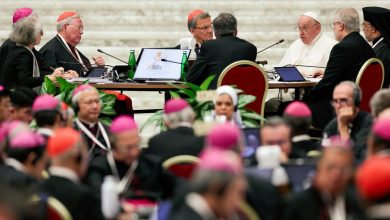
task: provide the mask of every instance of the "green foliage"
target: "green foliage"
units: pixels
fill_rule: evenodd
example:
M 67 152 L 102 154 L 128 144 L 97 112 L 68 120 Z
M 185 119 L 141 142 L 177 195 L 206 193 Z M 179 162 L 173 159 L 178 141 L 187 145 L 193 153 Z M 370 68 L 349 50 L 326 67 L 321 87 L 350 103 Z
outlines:
M 41 88 L 41 94 L 49 94 L 57 97 L 64 102 L 70 106 L 74 107 L 72 104 L 72 98 L 74 89 L 76 88 L 78 84 L 74 84 L 69 82 L 61 77 L 57 77 L 57 83 L 53 83 L 49 78 L 45 77 L 44 81 Z M 99 119 L 103 124 L 108 125 L 111 123 L 111 119 L 107 116 L 115 115 L 116 113 L 113 107 L 114 107 L 116 96 L 112 94 L 108 94 L 100 90 L 98 90 L 100 98 L 102 102 L 101 114 Z M 80 84 L 87 84 L 88 80 L 85 81 Z
M 187 82 L 184 84 L 187 88 L 182 88 L 174 84 L 169 84 L 177 89 L 177 91 L 169 91 L 172 98 L 184 98 L 192 107 L 196 114 L 196 119 L 201 120 L 206 116 L 204 115 L 209 115 L 213 109 L 213 105 L 211 101 L 204 101 L 200 102 L 196 100 L 196 93 L 200 91 L 204 91 L 208 89 L 215 76 L 213 75 L 207 78 L 200 86 Z M 238 111 L 240 112 L 243 122 L 244 126 L 249 127 L 258 127 L 261 120 L 265 119 L 260 115 L 253 111 L 244 107 L 248 104 L 256 100 L 256 96 L 245 94 L 243 94 L 241 90 L 236 89 L 237 93 L 242 93 L 238 97 Z M 163 115 L 163 110 L 160 110 L 147 119 L 141 127 L 141 131 L 146 127 L 153 124 L 156 126 L 160 126 L 164 130 L 162 117 Z

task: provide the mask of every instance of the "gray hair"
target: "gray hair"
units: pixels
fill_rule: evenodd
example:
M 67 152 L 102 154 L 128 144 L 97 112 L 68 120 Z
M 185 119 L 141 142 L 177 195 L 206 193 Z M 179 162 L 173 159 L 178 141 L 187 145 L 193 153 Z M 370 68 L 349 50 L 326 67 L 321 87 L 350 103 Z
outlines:
M 214 32 L 217 39 L 225 35 L 236 35 L 237 31 L 237 20 L 232 14 L 228 13 L 220 13 L 213 21 Z
M 360 103 L 362 98 L 362 92 L 360 87 L 353 82 L 351 81 L 343 81 L 338 84 L 337 84 L 335 88 L 339 86 L 346 85 L 351 87 L 352 91 L 352 96 L 354 103 L 355 106 L 357 104 L 355 103 Z M 358 105 L 357 107 L 359 107 Z
M 337 20 L 343 23 L 348 33 L 351 32 L 355 31 L 359 32 L 360 30 L 360 26 L 359 15 L 355 8 L 341 8 L 337 10 L 335 16 Z
M 386 88 L 388 89 L 383 89 L 376 92 L 370 101 L 370 105 L 371 111 L 373 116 L 376 117 L 384 110 L 388 108 L 390 108 L 390 89 Z
M 219 197 L 223 196 L 226 191 L 228 187 L 237 177 L 237 176 L 233 174 L 228 172 L 209 170 L 196 170 L 192 176 L 191 178 L 190 185 L 192 191 L 196 193 L 203 194 L 210 193 L 215 194 Z
M 168 114 L 165 114 L 164 113 L 163 118 L 167 125 L 168 123 L 169 128 L 174 128 L 178 127 L 181 123 L 193 123 L 195 116 L 193 109 L 189 106 L 187 107 L 180 111 Z
M 208 12 L 205 12 L 200 14 L 196 16 L 194 16 L 190 21 L 189 19 L 187 25 L 189 30 L 196 27 L 196 24 L 199 19 L 211 18 L 209 17 L 211 17 Z
M 27 17 L 22 19 L 17 22 L 13 24 L 13 28 L 10 35 L 10 40 L 16 43 L 26 46 L 33 44 L 36 40 L 36 36 L 42 31 L 42 26 L 39 19 L 38 15 L 35 13 Z
M 72 16 L 64 19 L 58 22 L 57 23 L 57 32 L 61 32 L 66 24 L 72 24 L 70 23 L 74 20 L 73 19 L 79 18 L 78 19 L 82 18 L 77 14 L 76 14 Z

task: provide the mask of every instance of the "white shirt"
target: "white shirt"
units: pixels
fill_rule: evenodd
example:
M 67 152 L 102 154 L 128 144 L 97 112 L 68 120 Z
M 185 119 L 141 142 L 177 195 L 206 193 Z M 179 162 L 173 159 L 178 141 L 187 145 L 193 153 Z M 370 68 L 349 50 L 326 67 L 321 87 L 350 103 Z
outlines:
M 53 166 L 51 167 L 50 167 L 48 171 L 49 171 L 50 175 L 62 177 L 70 180 L 76 183 L 79 183 L 80 181 L 79 177 L 77 176 L 76 172 L 70 169 L 65 167 Z
M 27 173 L 27 171 L 25 167 L 22 163 L 17 160 L 13 158 L 6 158 L 4 161 L 6 165 L 7 165 L 14 168 L 15 170 L 25 173 Z
M 201 219 L 217 219 L 206 201 L 202 196 L 196 193 L 189 193 L 186 197 L 185 201 L 190 208 L 191 208 L 203 218 Z
M 333 46 L 338 42 L 332 38 L 321 32 L 316 37 L 311 44 L 307 45 L 303 43 L 301 39 L 297 39 L 287 50 L 279 65 L 282 66 L 289 64 L 296 65 L 305 65 L 326 67 L 329 58 L 330 52 Z M 304 67 L 297 67 L 301 73 L 306 74 L 304 75 L 310 76 L 314 71 L 319 70 L 324 70 L 324 68 Z

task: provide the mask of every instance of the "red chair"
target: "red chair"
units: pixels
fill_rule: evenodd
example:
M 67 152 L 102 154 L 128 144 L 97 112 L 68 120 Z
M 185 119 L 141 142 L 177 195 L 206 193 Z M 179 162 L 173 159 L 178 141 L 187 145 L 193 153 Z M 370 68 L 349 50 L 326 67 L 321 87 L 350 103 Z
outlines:
M 252 95 L 256 97 L 256 100 L 253 102 L 248 104 L 247 107 L 252 110 L 264 117 L 264 109 L 265 99 L 267 94 L 268 88 L 268 80 L 267 76 L 265 72 L 259 65 L 254 62 L 246 60 L 240 60 L 242 61 L 237 61 L 231 64 L 224 69 L 219 77 L 217 86 L 228 85 L 235 85 L 239 89 L 243 90 L 244 93 Z
M 185 179 L 189 179 L 191 177 L 192 173 L 194 170 L 199 161 L 199 158 L 195 156 L 189 155 L 178 155 L 180 156 L 175 156 L 168 159 L 164 161 L 162 165 L 165 169 L 170 171 L 172 173 L 177 176 L 182 177 Z
M 31 207 L 35 209 L 36 211 L 40 210 L 40 206 L 42 206 L 42 204 L 45 208 L 44 213 L 37 214 L 40 216 L 40 219 L 55 220 L 71 220 L 73 219 L 71 215 L 65 206 L 59 201 L 53 197 L 47 197 L 38 195 L 34 195 L 31 199 Z
M 371 112 L 369 103 L 372 97 L 377 91 L 381 89 L 383 84 L 384 78 L 384 68 L 383 64 L 381 60 L 376 58 L 371 58 L 364 63 L 359 72 L 356 79 L 355 84 L 361 88 L 362 94 L 362 98 L 360 104 L 360 108 L 365 111 Z

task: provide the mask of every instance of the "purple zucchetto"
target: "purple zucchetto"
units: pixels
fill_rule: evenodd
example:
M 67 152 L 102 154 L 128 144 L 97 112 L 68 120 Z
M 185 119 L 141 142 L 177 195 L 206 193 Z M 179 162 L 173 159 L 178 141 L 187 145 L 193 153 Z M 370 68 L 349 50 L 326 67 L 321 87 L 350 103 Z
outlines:
M 206 140 L 207 146 L 223 150 L 228 150 L 235 146 L 239 143 L 241 137 L 241 133 L 239 128 L 236 125 L 228 123 L 224 123 L 222 124 L 218 124 L 216 125 L 212 128 L 207 136 Z
M 33 112 L 44 111 L 52 111 L 59 110 L 60 108 L 60 101 L 54 97 L 50 95 L 42 95 L 40 96 L 39 96 L 35 99 L 33 104 L 32 107 Z
M 305 103 L 299 101 L 295 101 L 291 103 L 290 103 L 285 110 L 284 113 L 294 117 L 311 117 L 312 115 L 312 113 L 310 109 Z
M 165 114 L 168 114 L 180 111 L 188 107 L 190 107 L 189 106 L 188 102 L 183 99 L 179 98 L 169 99 L 165 104 L 164 111 Z
M 15 23 L 19 21 L 21 19 L 27 17 L 32 14 L 33 10 L 30 8 L 22 8 L 18 9 L 14 12 L 13 17 L 13 23 Z
M 137 125 L 132 117 L 122 115 L 124 116 L 120 116 L 113 120 L 113 121 L 109 129 L 112 134 L 117 134 L 125 131 L 136 130 L 138 129 Z
M 9 146 L 13 149 L 27 149 L 41 147 L 44 145 L 44 140 L 42 136 L 34 132 L 30 131 L 25 131 L 18 134 L 10 140 Z
M 384 140 L 389 141 L 390 141 L 390 119 L 386 118 L 379 118 L 374 124 L 372 128 L 372 130 L 375 135 L 376 136 Z
M 200 156 L 200 161 L 197 167 L 197 170 L 206 170 L 223 172 L 227 172 L 236 175 L 240 175 L 242 172 L 242 162 L 237 154 L 230 151 L 221 150 L 215 149 L 208 149 L 203 152 Z

